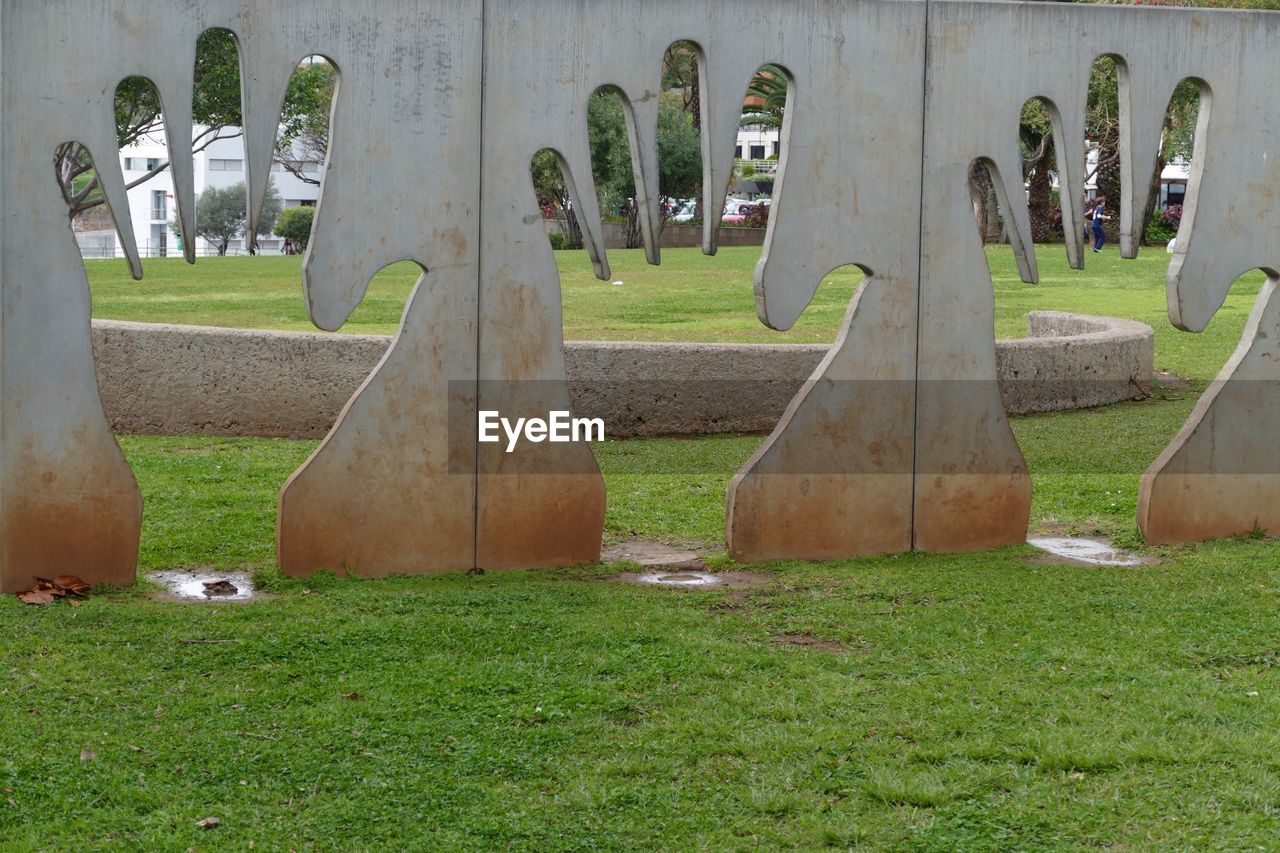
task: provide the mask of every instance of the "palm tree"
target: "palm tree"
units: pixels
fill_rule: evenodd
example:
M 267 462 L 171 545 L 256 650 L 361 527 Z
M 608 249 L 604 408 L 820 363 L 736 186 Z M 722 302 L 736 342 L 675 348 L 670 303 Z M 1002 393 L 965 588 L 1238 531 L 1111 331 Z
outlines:
M 787 97 L 788 85 L 786 72 L 776 65 L 764 65 L 758 71 L 747 88 L 747 98 L 741 122 L 742 127 L 758 125 L 773 129 L 781 129 L 783 121 Z

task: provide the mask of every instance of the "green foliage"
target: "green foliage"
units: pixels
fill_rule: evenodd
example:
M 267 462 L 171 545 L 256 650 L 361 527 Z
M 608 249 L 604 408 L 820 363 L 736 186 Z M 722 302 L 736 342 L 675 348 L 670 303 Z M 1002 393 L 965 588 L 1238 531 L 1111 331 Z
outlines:
M 279 237 L 291 239 L 300 251 L 308 246 L 312 228 L 315 210 L 313 206 L 305 205 L 282 210 L 276 220 L 274 228 L 274 234 Z
M 209 187 L 198 197 L 196 207 L 196 233 L 216 247 L 218 255 L 224 255 L 231 240 L 243 236 L 247 220 L 246 187 L 242 182 L 226 188 Z M 262 220 L 259 225 L 258 236 L 270 234 L 281 211 L 282 202 L 273 182 L 268 185 L 268 191 L 263 207 Z
M 567 240 L 564 234 L 558 231 L 553 231 L 548 234 L 549 241 L 553 251 L 558 251 L 566 249 Z
M 588 111 L 588 127 L 593 173 L 603 211 L 618 211 L 636 194 L 630 146 L 622 97 L 615 91 L 603 90 L 590 100 Z M 700 137 L 690 114 L 684 111 L 678 98 L 664 95 L 660 101 L 658 123 L 659 189 L 665 197 L 688 197 L 694 195 L 701 181 L 702 169 Z
M 282 140 L 287 141 L 308 133 L 327 137 L 329 132 L 330 112 L 338 81 L 336 69 L 328 62 L 318 62 L 298 69 L 291 79 L 281 120 L 280 134 Z
M 1177 230 L 1176 226 L 1171 227 L 1163 221 L 1162 211 L 1156 210 L 1149 221 L 1145 232 L 1145 236 L 1148 243 L 1153 246 L 1165 245 L 1176 236 Z
M 741 126 L 751 126 L 758 125 L 768 128 L 780 129 L 783 124 L 788 91 L 788 77 L 785 70 L 775 65 L 765 65 L 757 71 L 747 89 L 747 99 L 752 103 L 745 108 L 741 121 Z

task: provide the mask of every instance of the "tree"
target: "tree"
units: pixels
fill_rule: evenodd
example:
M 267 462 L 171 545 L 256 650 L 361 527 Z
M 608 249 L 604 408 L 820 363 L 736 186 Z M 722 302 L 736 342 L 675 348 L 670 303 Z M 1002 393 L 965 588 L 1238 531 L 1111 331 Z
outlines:
M 1050 115 L 1043 102 L 1037 98 L 1024 103 L 1019 130 L 1021 147 L 1024 158 L 1022 176 L 1027 183 L 1029 215 L 1033 242 L 1044 242 L 1054 235 L 1053 200 L 1053 168 L 1056 164 L 1056 155 Z
M 328 150 L 331 109 L 338 82 L 336 69 L 326 61 L 317 61 L 298 69 L 291 80 L 288 99 L 289 108 L 283 117 L 277 141 L 275 160 L 288 172 L 306 184 L 319 185 L 320 181 L 313 173 L 304 170 L 304 163 L 326 163 Z
M 669 48 L 664 57 L 663 88 L 667 91 L 679 92 L 684 113 L 689 116 L 694 130 L 700 138 L 702 130 L 700 65 L 699 47 L 692 41 L 678 41 Z M 695 199 L 695 218 L 701 222 L 704 217 L 703 187 L 700 176 L 694 188 L 693 195 Z
M 776 65 L 764 65 L 756 74 L 747 88 L 747 101 L 741 122 L 744 127 L 757 125 L 772 129 L 782 129 L 788 90 L 788 79 L 785 71 Z
M 617 91 L 603 90 L 589 101 L 587 120 L 593 177 L 601 210 L 607 215 L 621 215 L 627 227 L 626 245 L 630 249 L 640 247 L 639 210 L 635 204 L 636 190 L 625 114 L 621 96 Z M 659 163 L 659 191 L 664 198 L 696 196 L 700 190 L 702 175 L 700 136 L 690 113 L 685 111 L 679 96 L 669 93 L 661 96 L 658 119 L 657 140 Z M 557 155 L 548 149 L 535 154 L 531 167 L 534 188 L 545 217 L 560 219 L 566 239 L 565 248 L 582 248 L 581 226 L 572 204 Z
M 567 183 L 564 179 L 558 156 L 548 148 L 535 154 L 531 164 L 531 174 L 539 206 L 545 218 L 554 218 L 561 222 L 561 229 L 565 239 L 564 248 L 581 249 L 583 245 L 581 226 L 572 203 Z
M 193 97 L 193 119 L 197 127 L 192 143 L 193 152 L 203 151 L 216 140 L 241 137 L 243 124 L 238 51 L 233 33 L 223 29 L 210 29 L 201 35 L 196 48 Z M 117 144 L 121 149 L 163 131 L 163 119 L 159 94 L 149 79 L 130 76 L 120 83 L 115 92 L 115 115 Z M 88 149 L 76 142 L 68 142 L 55 149 L 55 163 L 63 196 L 72 218 L 105 202 Z M 300 135 L 318 101 L 323 100 L 326 84 L 331 98 L 332 86 L 319 71 L 308 74 L 306 69 L 296 74 L 289 88 L 281 119 L 283 128 Z M 169 168 L 167 159 L 125 186 L 127 190 L 137 187 Z M 95 152 L 99 158 L 114 157 L 118 152 Z M 326 134 L 328 118 L 325 111 Z
M 305 250 L 308 244 L 312 229 L 315 208 L 311 206 L 301 206 L 285 209 L 279 214 L 274 229 L 274 235 L 291 240 L 299 250 Z
M 621 214 L 626 225 L 626 248 L 639 248 L 642 244 L 631 154 L 622 98 L 616 91 L 602 90 L 588 104 L 588 128 L 594 178 L 602 210 Z M 657 136 L 659 166 L 659 193 L 664 197 L 686 197 L 696 194 L 701 181 L 702 169 L 700 136 L 679 97 L 668 94 L 660 97 Z
M 215 246 L 218 256 L 225 256 L 230 240 L 243 236 L 247 217 L 245 184 L 242 182 L 226 188 L 209 187 L 198 197 L 196 205 L 196 234 Z M 259 236 L 270 234 L 280 213 L 282 202 L 274 184 L 270 182 L 258 231 Z

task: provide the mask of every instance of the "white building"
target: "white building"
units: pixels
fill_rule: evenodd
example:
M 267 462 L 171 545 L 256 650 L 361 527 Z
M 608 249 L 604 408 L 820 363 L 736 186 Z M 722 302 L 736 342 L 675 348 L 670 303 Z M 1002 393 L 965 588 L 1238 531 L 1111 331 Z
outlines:
M 735 158 L 739 160 L 751 161 L 757 172 L 772 172 L 776 170 L 777 162 L 781 152 L 781 131 L 776 128 L 771 128 L 760 125 L 741 127 L 738 132 L 735 153 Z
M 181 256 L 181 243 L 175 227 L 176 212 L 172 171 L 167 169 L 128 191 L 132 227 L 141 257 Z M 194 184 L 196 199 L 207 187 L 225 188 L 245 181 L 243 139 L 238 135 L 217 140 L 194 156 Z M 129 185 L 169 159 L 163 135 L 155 135 L 120 151 L 125 183 Z M 285 208 L 314 205 L 319 197 L 319 186 L 303 181 L 277 163 L 272 165 L 272 180 Z M 114 230 L 77 231 L 77 238 L 84 257 L 115 257 L 124 255 Z M 258 239 L 259 252 L 263 254 L 280 254 L 283 240 L 272 235 Z M 320 179 L 322 163 L 303 162 L 300 171 L 316 180 Z M 215 246 L 197 237 L 196 254 L 202 256 L 216 253 Z M 227 254 L 245 253 L 245 240 L 231 240 Z M 238 134 L 238 128 L 226 128 L 224 134 Z

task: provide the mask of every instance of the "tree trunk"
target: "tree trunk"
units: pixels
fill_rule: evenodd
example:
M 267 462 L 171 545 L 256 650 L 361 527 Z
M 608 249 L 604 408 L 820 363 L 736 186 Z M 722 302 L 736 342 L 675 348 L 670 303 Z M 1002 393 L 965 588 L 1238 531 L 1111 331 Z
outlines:
M 1102 223 L 1108 241 L 1115 242 L 1119 240 L 1119 224 L 1118 207 L 1121 197 L 1121 174 L 1119 156 L 1119 130 L 1113 127 L 1108 129 L 1099 141 L 1099 166 L 1096 178 L 1097 194 L 1107 199 L 1106 214 L 1109 218 Z
M 999 215 L 998 198 L 989 172 L 985 165 L 975 162 L 970 169 L 969 180 L 970 198 L 976 223 L 983 243 L 999 242 L 1003 232 Z
M 639 205 L 633 200 L 627 205 L 625 220 L 626 225 L 625 242 L 625 248 L 630 249 L 643 248 L 643 241 L 639 221 Z
M 1030 223 L 1033 242 L 1038 243 L 1048 242 L 1057 236 L 1052 219 L 1052 183 L 1049 164 L 1055 161 L 1052 141 L 1046 143 L 1043 153 L 1037 162 L 1031 164 L 1029 179 L 1029 197 L 1028 202 Z
M 691 80 L 690 84 L 691 92 L 688 103 L 688 107 L 694 128 L 701 138 L 702 127 L 700 81 L 700 66 L 696 53 L 692 59 L 691 70 Z M 694 219 L 700 222 L 704 221 L 704 214 L 703 185 L 699 181 L 695 188 L 695 206 Z
M 569 249 L 583 249 L 583 239 L 581 225 L 574 210 L 566 205 L 561 208 L 564 215 L 561 228 L 566 240 L 565 247 Z

